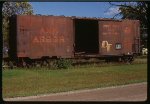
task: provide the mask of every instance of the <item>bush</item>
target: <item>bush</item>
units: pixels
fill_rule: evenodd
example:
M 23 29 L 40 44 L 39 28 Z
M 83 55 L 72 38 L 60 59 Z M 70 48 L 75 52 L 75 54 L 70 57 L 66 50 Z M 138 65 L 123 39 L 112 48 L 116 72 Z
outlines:
M 66 59 L 58 59 L 56 62 L 55 60 L 54 67 L 55 65 L 57 69 L 66 69 L 72 66 L 72 60 Z

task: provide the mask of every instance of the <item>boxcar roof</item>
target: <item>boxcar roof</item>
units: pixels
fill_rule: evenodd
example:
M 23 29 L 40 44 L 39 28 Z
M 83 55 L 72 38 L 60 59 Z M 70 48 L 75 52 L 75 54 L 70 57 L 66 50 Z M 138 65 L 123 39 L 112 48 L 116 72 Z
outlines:
M 16 15 L 17 17 L 24 16 L 34 16 L 41 17 L 45 16 L 50 17 L 52 16 L 53 17 L 68 18 L 73 19 L 77 19 L 90 20 L 96 20 L 109 21 L 118 21 L 127 20 L 131 20 L 129 19 L 118 19 L 108 18 L 104 18 L 90 17 L 84 17 L 70 16 L 66 16 L 62 15 L 58 16 L 50 15 Z M 138 19 L 138 21 L 139 21 L 139 20 Z

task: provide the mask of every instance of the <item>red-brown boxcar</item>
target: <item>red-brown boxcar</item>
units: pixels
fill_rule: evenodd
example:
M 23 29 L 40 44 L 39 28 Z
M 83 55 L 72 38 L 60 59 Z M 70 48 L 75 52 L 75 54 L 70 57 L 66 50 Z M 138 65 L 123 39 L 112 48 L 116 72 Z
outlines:
M 127 20 L 115 21 L 111 20 L 113 21 L 99 21 L 99 28 L 100 32 L 99 37 L 101 49 L 100 52 L 101 55 L 132 55 L 140 52 L 140 46 L 140 34 L 139 21 L 137 20 Z
M 80 56 L 102 57 L 107 56 L 116 56 L 131 55 L 136 54 L 140 52 L 140 25 L 138 20 L 115 20 L 111 19 L 89 18 L 66 17 L 60 16 L 43 16 L 25 15 L 19 16 L 11 17 L 10 22 L 10 51 L 11 55 L 20 58 L 27 57 L 31 59 L 36 59 L 44 57 L 72 58 Z
M 73 22 L 71 18 L 60 17 L 48 16 L 18 16 L 14 17 L 16 23 L 15 25 L 17 26 L 11 25 L 13 29 L 11 29 L 12 31 L 10 32 L 11 36 L 16 38 L 15 40 L 17 44 L 16 45 L 16 56 L 19 57 L 28 57 L 32 59 L 39 58 L 47 56 L 52 57 L 54 56 L 66 58 L 73 57 L 73 28 L 69 28 L 73 26 Z M 15 29 L 17 31 L 15 35 L 14 32 Z M 14 40 L 11 42 L 13 45 Z

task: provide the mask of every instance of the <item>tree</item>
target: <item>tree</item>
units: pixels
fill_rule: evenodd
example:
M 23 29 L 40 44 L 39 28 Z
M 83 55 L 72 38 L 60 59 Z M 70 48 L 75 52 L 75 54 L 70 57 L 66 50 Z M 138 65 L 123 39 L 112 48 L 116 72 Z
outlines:
M 27 2 L 5 2 L 3 5 L 2 11 L 3 25 L 3 29 L 2 27 L 3 31 L 3 42 L 8 43 L 8 42 L 9 34 L 8 36 L 9 32 L 9 17 L 13 15 L 19 15 L 24 14 L 25 15 L 29 15 L 33 14 L 33 10 L 31 5 Z
M 109 3 L 113 6 L 119 6 L 119 10 L 120 12 L 113 17 L 115 17 L 119 15 L 123 17 L 120 18 L 125 19 L 135 19 L 140 20 L 141 32 L 141 38 L 142 42 L 141 42 L 144 47 L 147 47 L 147 34 L 148 22 L 147 24 L 148 20 L 147 15 L 148 7 L 148 3 L 146 2 L 127 2 L 126 4 L 126 2 L 122 4 L 115 4 L 111 2 Z

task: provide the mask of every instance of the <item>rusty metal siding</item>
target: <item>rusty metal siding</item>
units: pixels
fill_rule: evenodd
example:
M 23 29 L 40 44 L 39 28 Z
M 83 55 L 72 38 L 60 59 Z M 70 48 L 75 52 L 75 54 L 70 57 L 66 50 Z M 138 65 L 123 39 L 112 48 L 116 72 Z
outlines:
M 132 52 L 132 48 L 133 34 L 133 29 L 132 22 L 128 20 L 124 20 L 123 22 L 122 20 L 122 24 L 123 38 L 123 53 L 125 54 L 129 54 L 127 53 Z
M 133 50 L 134 53 L 140 53 L 140 22 L 138 20 L 134 20 L 134 37 Z
M 119 21 L 99 21 L 99 49 L 100 55 L 117 55 L 121 54 L 122 50 L 121 49 L 117 49 L 115 48 L 117 43 L 122 43 L 121 28 L 121 22 Z
M 19 16 L 18 18 L 18 52 L 18 56 L 26 56 L 32 58 L 40 58 L 45 56 L 49 56 L 50 57 L 55 56 L 65 58 L 69 58 L 73 57 L 73 22 L 71 18 L 60 17 L 52 16 Z M 21 29 L 19 29 L 19 28 L 23 28 Z
M 138 53 L 140 52 L 140 32 L 139 28 L 140 25 L 138 20 L 124 20 L 120 21 L 99 21 L 99 41 L 100 51 L 99 49 L 100 55 L 120 55 L 125 54 L 125 55 L 129 54 Z M 121 49 L 116 49 L 116 43 L 120 43 L 121 45 Z
M 123 20 L 122 23 L 123 39 L 123 54 L 132 54 L 134 52 L 138 52 L 140 47 L 138 46 L 140 45 L 139 41 L 140 37 L 139 30 L 139 21 L 135 20 Z
M 30 34 L 29 33 L 30 28 L 29 24 L 30 26 L 30 19 L 28 16 L 26 19 L 26 16 L 22 16 L 20 19 L 20 16 L 17 16 L 17 56 L 20 57 L 28 57 L 29 53 L 29 51 L 30 47 L 29 49 Z

